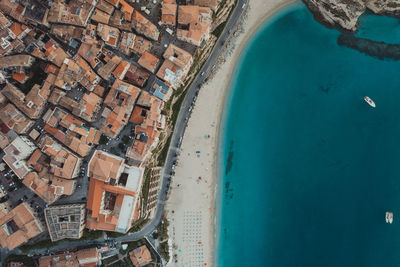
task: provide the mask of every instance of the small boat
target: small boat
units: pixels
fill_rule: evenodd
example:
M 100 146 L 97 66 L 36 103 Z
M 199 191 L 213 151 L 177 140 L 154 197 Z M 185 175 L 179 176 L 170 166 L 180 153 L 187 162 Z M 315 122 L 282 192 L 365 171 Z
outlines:
M 376 106 L 375 102 L 370 98 L 367 96 L 365 96 L 364 99 L 371 107 L 375 108 Z
M 388 223 L 392 224 L 393 220 L 393 213 L 391 212 L 386 212 L 386 218 L 385 216 L 386 222 L 387 223 Z

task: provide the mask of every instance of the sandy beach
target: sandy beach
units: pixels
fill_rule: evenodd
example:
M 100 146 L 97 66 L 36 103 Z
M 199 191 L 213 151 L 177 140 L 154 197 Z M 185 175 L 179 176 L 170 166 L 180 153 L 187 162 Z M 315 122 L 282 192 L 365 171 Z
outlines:
M 171 259 L 168 266 L 213 266 L 217 250 L 216 246 L 215 225 L 217 212 L 220 207 L 216 206 L 216 198 L 218 189 L 217 162 L 217 153 L 220 128 L 220 122 L 225 104 L 225 98 L 234 68 L 244 46 L 260 25 L 270 16 L 280 9 L 296 1 L 290 0 L 250 0 L 246 13 L 242 19 L 242 24 L 234 34 L 233 39 L 227 42 L 227 48 L 219 62 L 216 73 L 202 87 L 188 123 L 182 143 L 180 152 L 171 186 L 171 191 L 166 205 L 167 217 L 170 222 L 169 232 L 171 251 Z

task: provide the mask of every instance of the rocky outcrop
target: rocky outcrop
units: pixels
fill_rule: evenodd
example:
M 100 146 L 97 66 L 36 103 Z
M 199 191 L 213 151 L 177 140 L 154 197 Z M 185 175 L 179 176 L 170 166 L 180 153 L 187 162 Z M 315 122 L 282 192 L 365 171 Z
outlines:
M 314 15 L 315 19 L 329 27 L 336 27 L 348 31 L 354 31 L 356 30 L 358 18 L 368 9 L 377 14 L 384 15 L 400 15 L 400 0 L 303 0 L 303 1 Z
M 366 7 L 370 9 L 373 12 L 377 14 L 385 15 L 400 15 L 400 1 L 398 0 L 369 0 L 371 1 L 366 1 Z
M 357 37 L 351 34 L 342 33 L 338 38 L 338 44 L 344 46 L 354 49 L 371 56 L 378 58 L 382 60 L 385 59 L 400 60 L 400 45 L 394 44 L 388 44 L 383 42 L 379 42 L 362 38 Z

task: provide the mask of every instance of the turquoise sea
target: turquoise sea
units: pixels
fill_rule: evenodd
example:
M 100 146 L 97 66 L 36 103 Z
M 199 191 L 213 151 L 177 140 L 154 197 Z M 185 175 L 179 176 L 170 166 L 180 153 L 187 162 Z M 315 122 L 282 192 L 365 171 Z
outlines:
M 314 20 L 311 14 L 303 4 L 295 4 L 266 23 L 249 42 L 242 55 L 234 75 L 221 134 L 220 165 L 221 181 L 218 249 L 217 266 L 400 266 L 400 61 L 381 60 L 336 44 L 340 31 L 326 28 Z M 361 29 L 356 36 L 392 43 L 400 43 L 400 24 L 398 19 L 368 14 L 361 18 Z M 394 211 L 394 223 L 390 225 L 385 223 L 385 211 Z M 373 109 L 363 101 L 366 94 L 376 102 L 377 107 Z

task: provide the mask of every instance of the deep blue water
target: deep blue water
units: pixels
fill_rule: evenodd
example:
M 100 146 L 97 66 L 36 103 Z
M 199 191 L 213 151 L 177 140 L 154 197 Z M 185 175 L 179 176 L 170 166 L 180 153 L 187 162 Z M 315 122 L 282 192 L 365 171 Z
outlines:
M 221 163 L 221 206 L 218 257 L 218 266 L 400 266 L 400 62 L 377 59 L 337 44 L 338 31 L 326 28 L 315 21 L 307 9 L 301 3 L 285 11 L 272 21 L 266 23 L 249 43 L 234 76 L 222 134 Z M 363 16 L 359 36 L 400 44 L 400 24 L 387 17 Z M 394 211 L 394 225 L 385 224 L 385 211 Z M 377 107 L 373 109 L 362 100 L 366 94 L 376 102 Z M 231 167 L 226 165 L 231 154 Z

